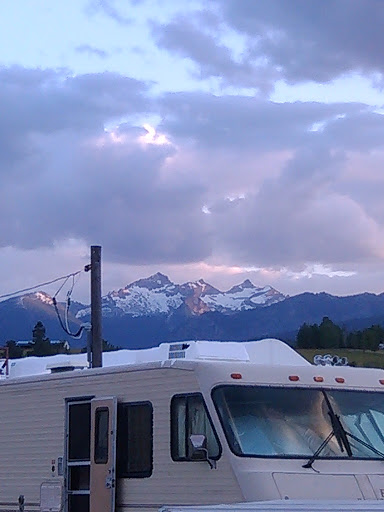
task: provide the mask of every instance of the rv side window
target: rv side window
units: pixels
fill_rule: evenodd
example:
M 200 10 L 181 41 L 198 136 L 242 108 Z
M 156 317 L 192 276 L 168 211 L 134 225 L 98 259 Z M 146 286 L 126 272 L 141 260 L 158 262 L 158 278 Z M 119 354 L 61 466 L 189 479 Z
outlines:
M 118 443 L 117 457 L 118 477 L 129 478 L 143 478 L 151 476 L 153 467 L 153 410 L 151 402 L 142 402 L 140 403 L 127 403 L 119 405 L 118 416 L 118 420 L 117 445 Z
M 218 459 L 220 455 L 220 447 L 201 394 L 193 394 L 189 395 L 181 395 L 173 397 L 171 403 L 171 451 L 172 459 L 176 461 L 183 461 L 198 460 L 202 458 L 202 455 L 194 452 L 189 438 L 191 434 L 201 434 L 206 436 L 207 442 L 207 448 L 209 457 L 213 459 Z

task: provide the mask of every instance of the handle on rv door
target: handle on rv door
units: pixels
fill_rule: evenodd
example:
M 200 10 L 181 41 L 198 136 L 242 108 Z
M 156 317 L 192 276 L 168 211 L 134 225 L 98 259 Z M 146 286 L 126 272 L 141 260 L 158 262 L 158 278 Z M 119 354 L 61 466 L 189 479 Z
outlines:
M 111 469 L 108 469 L 108 476 L 106 477 L 105 484 L 106 488 L 111 489 L 115 488 L 115 481 L 113 468 L 109 468 Z

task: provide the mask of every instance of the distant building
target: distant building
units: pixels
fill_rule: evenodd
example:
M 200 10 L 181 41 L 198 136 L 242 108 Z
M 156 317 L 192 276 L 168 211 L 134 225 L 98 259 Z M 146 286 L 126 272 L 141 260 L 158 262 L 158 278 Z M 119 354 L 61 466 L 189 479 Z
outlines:
M 70 350 L 70 345 L 68 341 L 64 340 L 50 340 L 51 345 L 59 346 L 62 350 L 62 352 L 66 352 Z
M 55 347 L 55 353 L 59 354 L 62 353 L 66 353 L 70 351 L 70 345 L 68 341 L 64 340 L 50 340 L 50 344 Z M 34 343 L 30 340 L 20 340 L 15 342 L 17 346 L 23 349 L 23 356 L 27 356 L 29 354 L 33 351 Z

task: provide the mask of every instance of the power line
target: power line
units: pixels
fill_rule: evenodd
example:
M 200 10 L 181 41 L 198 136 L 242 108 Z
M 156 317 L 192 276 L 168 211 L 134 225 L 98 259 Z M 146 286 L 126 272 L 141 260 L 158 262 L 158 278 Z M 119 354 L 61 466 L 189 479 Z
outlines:
M 55 310 L 59 323 L 61 327 L 65 333 L 73 338 L 77 339 L 81 338 L 82 333 L 86 326 L 82 325 L 81 325 L 76 333 L 71 332 L 68 328 L 68 324 L 66 325 L 65 326 L 59 312 L 56 299 L 54 296 L 52 299 Z M 66 313 L 67 316 L 68 314 L 69 306 L 69 302 L 67 302 Z
M 81 338 L 82 333 L 85 328 L 82 324 L 76 333 L 70 331 L 68 318 L 69 316 L 69 310 L 71 302 L 71 295 L 75 286 L 76 282 L 75 278 L 78 273 L 75 273 L 70 275 L 66 276 L 64 281 L 61 285 L 56 293 L 52 298 L 53 303 L 58 320 L 61 327 L 65 333 L 73 338 L 77 339 Z M 68 290 L 67 295 L 66 305 L 64 313 L 64 322 L 62 319 L 58 308 L 57 303 L 56 297 L 60 292 L 69 279 L 72 276 L 72 284 L 70 289 Z
M 65 279 L 66 281 L 71 277 L 75 278 L 74 277 L 80 274 L 83 271 L 78 271 L 73 273 L 53 279 L 53 280 L 38 284 L 32 287 L 22 289 L 11 293 L 0 295 L 0 300 L 6 298 L 7 298 L 37 289 L 54 283 Z M 60 287 L 59 292 L 61 289 Z

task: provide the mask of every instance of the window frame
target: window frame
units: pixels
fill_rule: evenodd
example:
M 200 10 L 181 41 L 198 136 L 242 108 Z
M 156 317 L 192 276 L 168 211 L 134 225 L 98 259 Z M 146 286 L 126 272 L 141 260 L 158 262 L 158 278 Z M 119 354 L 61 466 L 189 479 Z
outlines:
M 222 454 L 222 446 L 215 427 L 203 396 L 201 392 L 194 392 L 190 393 L 179 393 L 172 396 L 170 404 L 170 451 L 172 460 L 176 462 L 201 462 L 205 459 L 189 457 L 181 457 L 177 455 L 177 436 L 175 435 L 177 431 L 177 422 L 175 422 L 175 416 L 173 413 L 173 405 L 177 399 L 184 398 L 188 401 L 188 398 L 200 398 L 205 412 L 218 447 L 218 454 L 212 457 L 208 452 L 209 459 L 216 461 L 220 459 Z M 188 412 L 185 417 L 185 442 L 187 446 L 189 441 L 188 437 Z
M 66 399 L 66 453 L 67 463 L 90 462 L 91 458 L 91 398 L 87 397 L 83 399 Z M 87 441 L 85 448 L 85 453 L 81 452 L 81 455 L 86 455 L 79 457 L 78 454 L 78 445 L 79 437 L 75 438 L 74 432 L 78 431 L 72 423 L 73 419 L 72 414 L 76 412 L 70 408 L 75 407 L 79 407 L 81 409 L 87 410 L 82 415 L 82 421 L 81 428 L 85 434 L 83 437 L 82 442 Z
M 279 384 L 220 384 L 211 389 L 211 397 L 228 446 L 231 452 L 236 456 L 240 458 L 270 459 L 279 460 L 306 460 L 310 457 L 306 455 L 287 455 L 247 454 L 237 450 L 230 437 L 231 437 L 220 413 L 218 404 L 214 396 L 216 390 L 233 387 L 248 388 L 256 387 L 268 389 L 300 390 L 305 389 L 328 393 L 333 392 L 345 392 L 349 393 L 358 392 L 363 394 L 382 393 L 384 397 L 384 392 L 375 390 L 337 388 L 324 386 L 317 388 L 308 385 L 302 386 L 286 386 Z M 319 455 L 318 460 L 343 462 L 348 461 L 361 461 L 370 462 L 383 460 L 383 457 L 372 457 L 368 458 L 355 456 L 351 457 L 346 456 L 342 457 L 338 456 L 325 456 Z
M 148 401 L 136 401 L 134 402 L 122 402 L 118 404 L 118 409 L 117 448 L 117 454 L 116 469 L 118 478 L 147 478 L 151 477 L 153 473 L 154 427 L 154 410 L 152 402 Z M 126 462 L 129 456 L 127 448 L 125 448 L 124 449 L 123 441 L 127 442 L 127 447 L 129 442 L 129 431 L 128 424 L 124 424 L 124 430 L 122 433 L 123 423 L 122 413 L 130 408 L 139 406 L 144 406 L 149 408 L 150 416 L 151 420 L 149 441 L 150 445 L 150 464 L 148 469 L 141 471 L 131 471 L 127 470 L 127 464 Z

